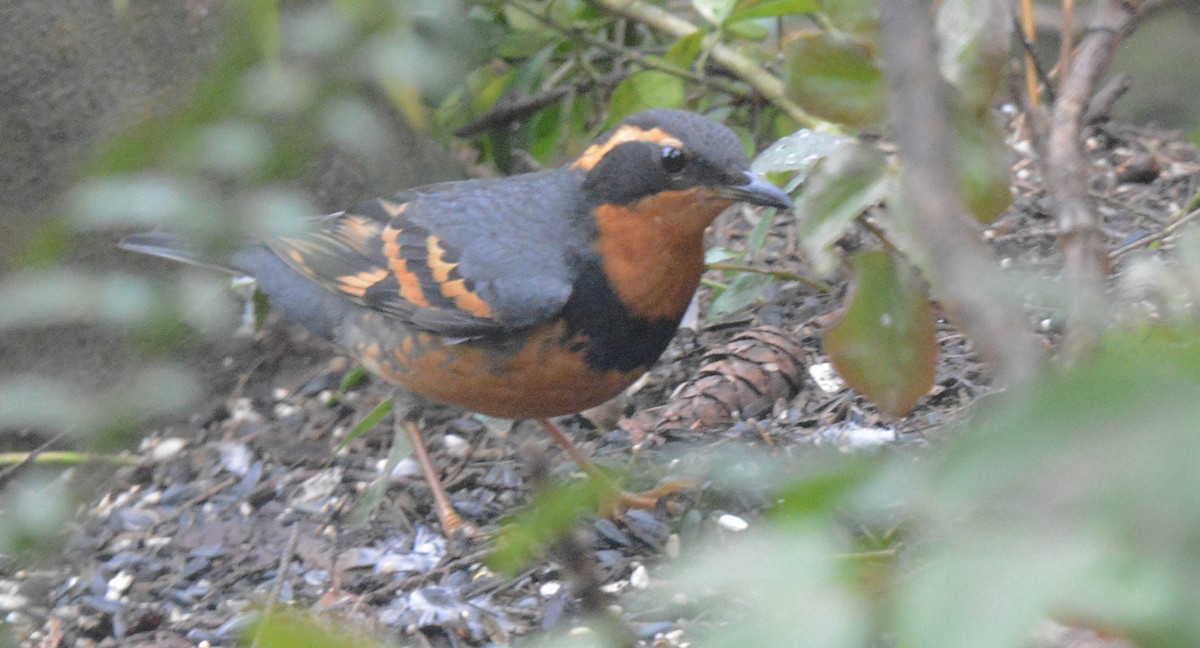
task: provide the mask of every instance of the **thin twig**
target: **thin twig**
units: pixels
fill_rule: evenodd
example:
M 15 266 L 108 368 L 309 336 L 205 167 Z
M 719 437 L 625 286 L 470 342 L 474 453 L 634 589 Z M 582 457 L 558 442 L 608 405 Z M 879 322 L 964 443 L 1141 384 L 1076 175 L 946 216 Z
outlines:
M 1161 231 L 1144 236 L 1109 252 L 1108 255 L 1110 259 L 1115 259 L 1121 255 L 1132 250 L 1142 247 L 1151 243 L 1164 240 L 1185 224 L 1200 217 L 1200 208 L 1188 213 L 1169 224 Z
M 506 4 L 543 23 L 548 27 L 571 40 L 585 43 L 604 50 L 612 55 L 634 61 L 643 68 L 652 69 L 674 75 L 696 83 L 708 86 L 735 96 L 745 97 L 749 94 L 747 90 L 725 79 L 696 73 L 655 57 L 646 55 L 631 48 L 612 43 L 578 27 L 560 24 L 550 15 L 526 4 L 523 0 L 504 0 Z M 598 84 L 602 76 L 597 76 L 593 81 L 593 85 Z
M 97 454 L 69 451 L 36 451 L 32 452 L 18 452 L 0 453 L 0 465 L 20 467 L 22 465 L 75 465 L 91 463 L 104 463 L 120 465 L 137 465 L 140 460 L 135 457 L 107 454 Z M 0 473 L 0 479 L 8 474 L 6 469 L 5 473 Z
M 826 123 L 810 115 L 787 97 L 783 81 L 778 77 L 764 70 L 760 63 L 744 56 L 731 47 L 718 43 L 712 47 L 712 59 L 752 87 L 801 126 L 813 129 Z M 697 26 L 663 9 L 640 0 L 588 0 L 593 4 L 628 17 L 674 37 L 681 38 L 700 31 Z
M 776 270 L 736 264 L 717 262 L 707 264 L 708 269 L 717 270 L 753 273 L 767 275 L 779 280 L 797 282 L 819 292 L 828 293 L 833 291 L 833 287 L 818 281 L 813 280 L 793 272 L 781 270 Z
M 508 101 L 502 101 L 464 126 L 454 131 L 456 137 L 468 137 L 487 130 L 502 127 L 525 118 L 543 108 L 560 100 L 568 94 L 574 92 L 583 92 L 597 86 L 604 87 L 616 85 L 627 75 L 623 72 L 603 76 L 597 79 L 585 78 L 571 86 L 559 86 L 531 95 Z
M 1028 40 L 1029 36 L 1025 33 L 1023 24 L 1018 18 L 1014 18 L 1017 28 L 1015 32 L 1024 54 L 1026 63 L 1026 94 L 1028 105 L 1035 108 L 1041 105 L 1041 95 L 1044 90 L 1048 104 L 1053 102 L 1055 98 L 1053 86 L 1049 76 L 1041 62 L 1036 55 L 1035 47 L 1036 41 Z
M 1019 39 L 1024 49 L 1025 78 L 1030 105 L 1036 107 L 1040 105 L 1039 78 L 1043 81 L 1045 88 L 1051 87 L 1045 81 L 1043 72 L 1038 63 L 1033 51 L 1033 46 L 1036 42 L 1036 25 L 1034 17 L 1033 0 L 1021 0 L 1020 4 Z

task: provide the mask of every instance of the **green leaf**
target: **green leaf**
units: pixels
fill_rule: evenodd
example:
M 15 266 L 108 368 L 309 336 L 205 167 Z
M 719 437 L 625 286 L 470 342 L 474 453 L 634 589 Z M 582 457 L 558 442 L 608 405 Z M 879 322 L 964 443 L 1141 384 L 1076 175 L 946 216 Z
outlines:
M 728 24 L 748 20 L 799 14 L 810 14 L 816 12 L 820 9 L 816 0 L 742 0 L 737 6 L 727 20 Z
M 805 129 L 801 129 L 776 141 L 761 152 L 754 160 L 750 169 L 758 174 L 799 171 L 803 175 L 842 144 L 853 139 L 846 136 Z
M 867 36 L 873 38 L 879 27 L 879 21 L 878 0 L 817 0 L 821 12 L 838 30 Z
M 46 553 L 55 549 L 65 540 L 71 527 L 70 521 L 74 504 L 64 479 L 51 479 L 48 472 L 30 475 L 27 479 L 8 484 L 0 500 L 0 553 L 28 564 L 34 564 Z
M 705 256 L 705 263 L 710 264 L 732 259 L 742 259 L 743 253 L 732 249 L 721 247 L 714 247 L 707 250 Z
M 693 7 L 702 17 L 713 25 L 718 27 L 724 25 L 734 8 L 736 0 L 692 0 Z
M 791 480 L 775 497 L 775 504 L 771 511 L 771 518 L 786 522 L 803 517 L 828 515 L 847 501 L 851 492 L 861 487 L 873 474 L 876 462 L 861 456 L 835 455 L 824 454 L 815 456 L 803 466 L 803 470 L 793 470 L 802 477 Z
M 715 544 L 681 565 L 682 569 L 669 580 L 691 601 L 701 592 L 718 592 L 718 603 L 705 613 L 711 631 L 697 645 L 725 648 L 794 648 L 798 646 L 829 648 L 856 648 L 873 645 L 869 598 L 844 578 L 842 566 L 835 557 L 840 548 L 831 537 L 829 521 L 804 521 L 797 523 L 771 526 L 761 530 L 753 529 L 737 541 Z
M 742 22 L 728 23 L 723 27 L 721 31 L 737 39 L 748 41 L 761 41 L 766 39 L 769 35 L 768 30 L 762 26 L 753 22 L 743 21 Z
M 500 573 L 517 574 L 531 560 L 542 553 L 548 545 L 568 532 L 585 516 L 593 514 L 603 506 L 609 504 L 614 494 L 611 484 L 591 477 L 539 491 L 528 508 L 514 516 L 510 521 L 502 526 L 495 540 L 494 550 L 485 561 L 488 566 Z
M 508 26 L 513 30 L 519 32 L 549 33 L 550 29 L 545 22 L 525 8 L 525 4 L 518 6 L 508 3 L 503 3 L 501 10 Z
M 881 200 L 887 188 L 887 161 L 880 152 L 855 141 L 848 141 L 835 149 L 810 175 L 795 210 L 798 220 L 802 243 L 815 269 L 825 276 L 836 266 L 836 258 L 832 252 L 832 245 L 843 236 L 858 215 Z
M 1000 102 L 1007 91 L 1006 76 L 1013 22 L 1010 8 L 993 0 L 944 0 L 938 9 L 936 26 L 938 35 L 940 69 L 943 75 L 959 92 L 973 111 L 985 111 Z
M 647 70 L 630 75 L 617 86 L 610 99 L 608 122 L 609 127 L 631 114 L 652 108 L 679 108 L 683 107 L 685 90 L 683 80 L 677 76 L 654 70 Z
M 339 628 L 327 623 L 320 622 L 315 618 L 290 612 L 268 611 L 246 633 L 243 639 L 245 645 L 252 645 L 261 648 L 368 648 L 384 645 L 359 635 L 347 628 Z
M 665 61 L 684 69 L 690 68 L 693 64 L 701 51 L 704 40 L 708 33 L 702 29 L 682 37 L 675 41 L 668 49 L 663 57 Z
M 778 211 L 775 207 L 763 211 L 760 219 L 751 232 L 748 238 L 747 246 L 750 251 L 757 251 L 761 250 L 773 224 Z
M 709 310 L 709 314 L 714 317 L 736 312 L 757 302 L 763 295 L 767 288 L 775 279 L 770 275 L 760 273 L 740 272 L 729 286 L 720 292 L 713 301 Z
M 934 522 L 918 560 L 922 566 L 895 596 L 900 645 L 1004 647 L 1028 645 L 1028 629 L 1051 615 L 1086 619 L 1088 625 L 1114 629 L 1140 646 L 1200 646 L 1200 623 L 1191 594 L 1200 575 L 1195 539 L 1200 536 L 1200 475 L 1194 460 L 1200 453 L 1200 436 L 1194 433 L 1200 413 L 1200 330 L 1157 328 L 1120 332 L 1108 338 L 1105 350 L 1060 375 L 1048 375 L 1039 384 L 989 404 L 970 433 L 959 437 L 942 460 L 926 465 L 922 490 L 912 498 L 921 505 L 920 517 Z
M 786 65 L 786 83 L 788 96 L 809 112 L 820 118 L 858 128 L 863 128 L 882 124 L 886 114 L 886 97 L 883 73 L 875 58 L 873 49 L 863 42 L 839 33 L 817 32 L 803 35 L 792 41 L 788 49 Z
M 357 423 L 354 427 L 337 446 L 335 453 L 341 450 L 356 439 L 370 431 L 392 412 L 393 408 L 393 399 L 389 398 L 382 401 Z
M 366 383 L 369 379 L 370 373 L 361 365 L 357 365 L 343 376 L 339 384 L 338 392 L 344 394 Z
M 885 413 L 899 415 L 908 412 L 933 385 L 937 358 L 936 328 L 933 311 L 920 276 L 908 263 L 885 251 L 866 251 L 851 258 L 855 286 L 847 310 L 841 319 L 826 331 L 824 346 L 838 372 L 849 385 L 867 397 Z
M 989 107 L 975 113 L 963 107 L 961 100 L 951 100 L 951 124 L 953 128 L 959 187 L 965 206 L 973 217 L 982 224 L 989 224 L 1004 213 L 1013 201 L 1011 182 L 1013 155 L 1006 141 L 1006 132 Z

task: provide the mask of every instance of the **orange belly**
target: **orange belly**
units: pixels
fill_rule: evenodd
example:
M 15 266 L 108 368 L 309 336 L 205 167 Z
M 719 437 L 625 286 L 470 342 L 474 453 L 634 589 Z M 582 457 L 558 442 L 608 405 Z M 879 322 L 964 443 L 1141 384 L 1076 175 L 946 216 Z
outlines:
M 562 323 L 552 323 L 534 329 L 520 336 L 498 340 L 487 338 L 447 344 L 443 338 L 425 333 L 413 333 L 386 347 L 377 343 L 349 345 L 355 357 L 369 370 L 388 381 L 429 399 L 501 418 L 543 418 L 576 413 L 609 400 L 638 378 L 645 370 L 598 372 L 589 367 L 578 339 L 562 340 Z

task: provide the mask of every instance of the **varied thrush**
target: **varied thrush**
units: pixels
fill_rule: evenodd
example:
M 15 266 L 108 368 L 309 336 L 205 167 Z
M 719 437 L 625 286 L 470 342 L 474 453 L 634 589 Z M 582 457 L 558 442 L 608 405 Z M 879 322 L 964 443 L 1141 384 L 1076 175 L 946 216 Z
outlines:
M 599 473 L 548 418 L 582 411 L 614 397 L 653 365 L 670 342 L 704 272 L 704 231 L 714 218 L 737 201 L 786 208 L 792 204 L 786 193 L 749 171 L 749 161 L 738 138 L 726 127 L 687 111 L 658 109 L 641 112 L 622 121 L 561 168 L 498 179 L 478 179 L 435 184 L 360 203 L 352 209 L 324 217 L 309 236 L 272 238 L 234 254 L 229 270 L 254 277 L 275 310 L 333 342 L 376 375 L 422 397 L 497 417 L 536 419 L 588 473 Z M 442 487 L 414 420 L 404 426 L 434 497 L 444 532 L 454 534 L 463 527 Z M 131 236 L 121 243 L 125 249 L 191 262 L 204 262 L 169 235 L 152 233 Z

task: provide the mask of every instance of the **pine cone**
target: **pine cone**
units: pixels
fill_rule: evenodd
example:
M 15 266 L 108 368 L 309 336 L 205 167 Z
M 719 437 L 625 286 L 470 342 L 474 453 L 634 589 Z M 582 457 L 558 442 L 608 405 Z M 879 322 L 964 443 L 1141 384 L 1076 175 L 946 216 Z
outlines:
M 622 426 L 636 445 L 650 432 L 667 432 L 674 430 L 711 428 L 727 424 L 735 420 L 757 417 L 770 411 L 777 400 L 793 398 L 801 388 L 806 364 L 806 355 L 802 347 L 784 330 L 770 326 L 761 326 L 741 333 L 725 344 L 708 352 L 697 377 L 681 386 L 667 405 L 645 410 L 622 422 Z

